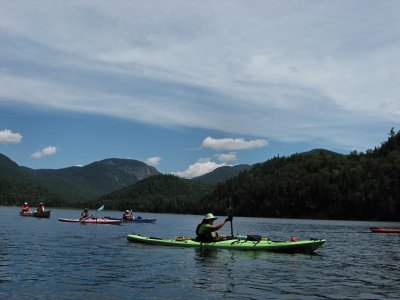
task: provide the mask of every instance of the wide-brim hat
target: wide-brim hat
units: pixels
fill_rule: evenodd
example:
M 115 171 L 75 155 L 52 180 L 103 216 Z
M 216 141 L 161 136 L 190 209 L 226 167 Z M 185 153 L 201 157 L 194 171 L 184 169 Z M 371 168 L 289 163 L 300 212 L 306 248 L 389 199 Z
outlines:
M 131 211 L 127 210 L 124 212 L 128 213 Z
M 215 220 L 218 218 L 213 216 L 215 215 L 212 214 L 212 213 L 208 213 L 204 218 L 206 220 Z

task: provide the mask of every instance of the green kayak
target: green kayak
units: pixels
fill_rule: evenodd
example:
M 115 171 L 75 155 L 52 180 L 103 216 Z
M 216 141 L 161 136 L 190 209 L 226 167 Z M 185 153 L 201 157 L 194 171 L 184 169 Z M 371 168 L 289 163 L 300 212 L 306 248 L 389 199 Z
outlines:
M 273 252 L 296 253 L 311 253 L 324 244 L 325 240 L 321 239 L 317 239 L 293 241 L 271 241 L 266 238 L 261 238 L 261 240 L 251 240 L 246 237 L 232 238 L 227 238 L 229 239 L 213 242 L 199 242 L 194 239 L 184 237 L 180 237 L 169 239 L 164 239 L 153 237 L 147 237 L 139 235 L 131 234 L 127 236 L 128 241 L 132 242 L 155 245 L 185 247 L 194 247 L 237 250 L 254 251 L 268 251 Z

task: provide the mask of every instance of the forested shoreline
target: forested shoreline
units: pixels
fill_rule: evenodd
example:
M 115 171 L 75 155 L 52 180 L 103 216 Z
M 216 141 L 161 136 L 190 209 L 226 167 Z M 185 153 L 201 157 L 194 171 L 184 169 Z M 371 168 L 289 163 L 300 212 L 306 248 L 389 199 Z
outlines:
M 335 153 L 327 150 L 319 149 L 303 153 L 297 153 L 287 157 L 275 157 L 238 173 L 239 175 L 219 184 L 207 184 L 170 175 L 154 175 L 121 189 L 96 198 L 78 198 L 70 199 L 58 191 L 41 187 L 40 183 L 8 178 L 0 181 L 0 205 L 16 205 L 25 199 L 34 203 L 38 201 L 38 196 L 50 206 L 82 208 L 86 206 L 96 208 L 104 203 L 108 209 L 120 210 L 131 209 L 140 211 L 166 213 L 203 214 L 210 212 L 222 215 L 228 214 L 228 206 L 232 206 L 234 214 L 238 216 L 286 218 L 308 218 L 354 220 L 383 220 L 400 221 L 400 132 L 396 132 L 392 128 L 386 141 L 374 149 L 359 153 L 355 151 L 347 155 Z
M 264 163 L 255 165 L 250 171 L 244 171 L 237 177 L 217 186 L 215 190 L 206 196 L 202 202 L 205 206 L 204 210 L 213 210 L 223 214 L 227 205 L 228 198 L 233 203 L 236 215 L 270 217 L 340 219 L 353 220 L 389 220 L 400 221 L 400 132 L 395 133 L 393 127 L 387 140 L 378 148 L 361 153 L 353 152 L 347 156 L 324 150 L 315 150 L 307 153 L 295 154 L 289 157 L 276 157 Z

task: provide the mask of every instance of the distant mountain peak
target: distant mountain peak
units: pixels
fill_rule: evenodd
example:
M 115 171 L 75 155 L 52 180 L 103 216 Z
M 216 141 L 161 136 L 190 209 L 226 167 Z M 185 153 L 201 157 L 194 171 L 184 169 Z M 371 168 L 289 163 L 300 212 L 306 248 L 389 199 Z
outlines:
M 109 159 L 103 160 L 104 163 L 110 166 L 114 166 L 118 169 L 128 174 L 136 176 L 138 180 L 141 180 L 146 178 L 150 176 L 160 174 L 160 173 L 157 169 L 152 166 L 150 166 L 143 162 L 138 160 L 130 159 L 125 159 L 111 158 L 113 159 Z
M 19 182 L 34 182 L 39 185 L 43 186 L 50 190 L 66 195 L 71 198 L 86 197 L 96 197 L 104 193 L 108 193 L 139 181 L 151 176 L 160 174 L 160 172 L 155 168 L 137 160 L 130 159 L 110 158 L 94 162 L 84 166 L 75 166 L 59 169 L 39 169 L 35 170 L 19 166 L 6 156 L 1 154 L 0 159 L 0 177 Z
M 229 166 L 223 166 L 216 169 L 211 172 L 208 173 L 198 177 L 193 178 L 192 180 L 198 181 L 203 183 L 214 184 L 220 183 L 225 181 L 231 178 L 236 176 L 241 172 L 247 169 L 251 168 L 251 166 L 246 164 L 239 164 L 241 165 Z

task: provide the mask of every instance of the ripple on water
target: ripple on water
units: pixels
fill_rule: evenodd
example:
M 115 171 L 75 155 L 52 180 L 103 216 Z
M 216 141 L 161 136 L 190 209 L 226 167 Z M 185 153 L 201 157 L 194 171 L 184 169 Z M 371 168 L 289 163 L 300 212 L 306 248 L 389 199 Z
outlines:
M 261 234 L 275 240 L 285 240 L 294 235 L 299 239 L 311 237 L 324 237 L 328 242 L 317 252 L 321 255 L 287 255 L 283 254 L 218 250 L 203 251 L 196 249 L 159 247 L 128 243 L 125 236 L 133 231 L 148 236 L 172 236 L 192 233 L 200 216 L 178 215 L 148 215 L 157 218 L 157 224 L 124 224 L 120 226 L 71 224 L 58 222 L 57 215 L 69 217 L 77 215 L 77 211 L 53 209 L 55 217 L 45 220 L 38 220 L 34 218 L 15 218 L 15 208 L 0 208 L 0 231 L 2 238 L 0 242 L 0 298 L 30 298 L 32 289 L 39 292 L 36 299 L 78 299 L 82 298 L 123 299 L 205 299 L 367 299 L 397 298 L 400 293 L 399 285 L 400 235 L 387 235 L 371 234 L 368 229 L 373 224 L 358 222 L 295 220 L 251 218 L 235 218 L 235 227 L 243 234 Z

